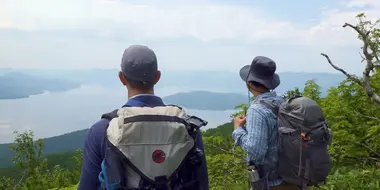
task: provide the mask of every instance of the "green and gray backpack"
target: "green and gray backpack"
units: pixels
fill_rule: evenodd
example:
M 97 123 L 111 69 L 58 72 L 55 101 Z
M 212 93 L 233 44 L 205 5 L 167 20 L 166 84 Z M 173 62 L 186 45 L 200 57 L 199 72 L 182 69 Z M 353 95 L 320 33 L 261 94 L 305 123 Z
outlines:
M 326 179 L 330 172 L 332 167 L 332 162 L 327 148 L 332 139 L 332 134 L 325 119 L 323 112 L 317 103 L 311 99 L 306 97 L 298 96 L 289 99 L 279 106 L 276 105 L 269 101 L 259 101 L 264 105 L 270 109 L 277 117 L 277 122 L 279 134 L 279 143 L 278 174 L 285 182 L 299 186 L 303 189 L 307 189 L 307 186 L 315 186 L 326 181 Z

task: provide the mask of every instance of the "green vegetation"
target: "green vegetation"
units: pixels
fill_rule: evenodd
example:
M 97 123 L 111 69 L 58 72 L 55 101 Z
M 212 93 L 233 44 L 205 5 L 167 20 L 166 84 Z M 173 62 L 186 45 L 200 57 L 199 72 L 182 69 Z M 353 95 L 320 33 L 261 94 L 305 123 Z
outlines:
M 46 189 L 67 187 L 77 183 L 80 176 L 82 157 L 82 151 L 78 150 L 75 154 L 69 153 L 61 156 L 57 155 L 50 158 L 56 162 L 62 162 L 58 165 L 51 165 L 54 163 L 50 161 L 50 167 L 49 167 L 47 158 L 42 157 L 42 155 L 44 144 L 41 140 L 34 141 L 33 136 L 33 132 L 30 131 L 23 133 L 14 132 L 16 133 L 15 142 L 9 148 L 16 153 L 12 160 L 16 166 L 18 171 L 18 176 L 10 177 L 2 176 L 0 179 L 0 189 L 11 189 L 14 187 L 18 187 L 15 189 Z M 67 159 L 67 155 L 73 155 L 71 159 Z
M 378 95 L 380 91 L 380 74 L 378 70 L 380 62 L 378 58 L 379 52 L 380 30 L 375 28 L 369 28 L 373 24 L 363 20 L 365 15 L 359 15 L 360 23 L 355 29 L 361 31 L 365 29 L 371 31 L 370 35 L 360 37 L 369 48 L 371 52 L 364 52 L 367 65 L 366 68 L 373 66 L 373 75 L 368 75 L 364 71 L 364 76 L 360 79 L 352 75 L 348 75 L 348 79 L 343 81 L 336 87 L 331 88 L 326 97 L 321 97 L 321 88 L 314 80 L 307 81 L 303 89 L 295 89 L 287 92 L 287 96 L 302 95 L 312 98 L 319 103 L 333 132 L 334 138 L 329 150 L 333 159 L 334 167 L 328 179 L 327 183 L 319 187 L 311 188 L 315 190 L 375 190 L 380 189 L 380 110 Z M 18 133 L 14 143 L 10 147 L 15 153 L 13 161 L 19 172 L 19 176 L 4 176 L 0 178 L 0 189 L 11 189 L 16 186 L 16 189 L 28 189 L 32 190 L 49 189 L 75 189 L 79 179 L 81 164 L 81 151 L 64 153 L 50 157 L 42 157 L 44 145 L 41 140 L 34 141 L 32 131 L 24 133 Z M 245 162 L 245 153 L 238 147 L 234 147 L 231 135 L 233 128 L 232 123 L 227 123 L 212 129 L 203 132 L 208 165 L 210 185 L 212 190 L 227 189 L 245 189 L 247 185 Z M 237 106 L 237 114 L 243 113 L 247 106 L 243 104 Z M 50 159 L 55 161 L 48 164 Z
M 89 129 L 84 129 L 53 137 L 42 139 L 43 142 L 45 146 L 44 147 L 43 156 L 47 156 L 48 158 L 55 155 L 59 155 L 65 152 L 70 152 L 74 151 L 78 149 L 83 149 L 84 144 L 84 140 L 87 134 L 88 130 Z M 16 153 L 9 150 L 9 146 L 13 145 L 11 144 L 0 144 L 0 168 L 5 168 L 10 167 L 14 165 L 11 160 L 16 154 Z M 3 170 L 0 170 L 0 177 L 1 175 L 1 171 Z M 52 159 L 48 159 L 49 161 Z

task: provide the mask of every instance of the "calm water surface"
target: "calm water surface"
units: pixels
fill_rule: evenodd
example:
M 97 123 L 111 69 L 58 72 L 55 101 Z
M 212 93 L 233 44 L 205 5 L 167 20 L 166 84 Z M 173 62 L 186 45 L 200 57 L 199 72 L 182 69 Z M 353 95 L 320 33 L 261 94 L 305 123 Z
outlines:
M 123 88 L 106 88 L 99 86 L 82 86 L 81 88 L 59 93 L 46 93 L 30 97 L 31 98 L 12 100 L 0 100 L 0 143 L 12 142 L 14 136 L 12 134 L 14 130 L 23 130 L 32 129 L 37 137 L 49 137 L 58 135 L 81 129 L 89 128 L 92 124 L 98 120 L 103 113 L 111 111 L 118 108 L 126 102 L 127 96 L 127 91 Z M 234 110 L 224 111 L 208 111 L 187 109 L 187 112 L 201 117 L 209 122 L 208 126 L 204 129 L 215 127 L 230 120 L 229 116 Z M 195 89 L 186 89 L 174 87 L 161 88 L 156 90 L 156 94 L 160 96 L 165 96 L 179 92 L 184 92 L 193 90 Z

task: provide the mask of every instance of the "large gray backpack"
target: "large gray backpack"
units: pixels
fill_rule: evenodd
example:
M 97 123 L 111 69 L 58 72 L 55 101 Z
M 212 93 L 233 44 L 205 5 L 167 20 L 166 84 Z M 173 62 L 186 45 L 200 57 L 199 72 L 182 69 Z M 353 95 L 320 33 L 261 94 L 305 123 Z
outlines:
M 327 177 L 329 174 L 332 166 L 332 162 L 327 148 L 332 139 L 332 135 L 321 109 L 316 102 L 309 98 L 300 96 L 297 96 L 289 99 L 279 106 L 277 106 L 271 102 L 267 101 L 261 101 L 261 103 L 269 108 L 277 115 L 277 119 L 279 134 L 279 143 L 278 174 L 285 182 L 299 186 L 303 189 L 307 189 L 307 186 L 314 186 L 325 182 Z

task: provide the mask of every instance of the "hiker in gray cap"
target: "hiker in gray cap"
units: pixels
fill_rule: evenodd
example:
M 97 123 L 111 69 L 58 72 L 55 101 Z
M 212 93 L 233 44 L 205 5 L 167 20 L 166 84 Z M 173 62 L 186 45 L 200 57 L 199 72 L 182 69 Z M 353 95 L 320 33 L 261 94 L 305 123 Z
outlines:
M 267 189 L 268 185 L 270 190 L 279 189 L 277 190 L 286 189 L 296 189 L 299 187 L 283 183 L 282 179 L 276 174 L 276 165 L 278 160 L 277 149 L 279 143 L 276 115 L 269 109 L 260 102 L 269 101 L 276 105 L 279 105 L 284 102 L 284 99 L 276 94 L 273 90 L 280 85 L 280 80 L 279 75 L 275 73 L 276 69 L 276 63 L 268 57 L 258 56 L 253 59 L 251 64 L 243 67 L 240 71 L 240 76 L 245 83 L 249 92 L 252 93 L 255 99 L 250 104 L 245 116 L 239 116 L 234 119 L 234 129 L 232 136 L 236 145 L 241 146 L 243 150 L 247 153 L 251 175 L 252 177 L 250 178 L 253 189 Z
M 183 109 L 177 106 L 165 105 L 161 98 L 154 95 L 154 86 L 159 82 L 161 75 L 158 67 L 156 54 L 148 47 L 140 45 L 132 45 L 124 51 L 121 62 L 121 70 L 118 74 L 120 81 L 128 89 L 128 102 L 121 108 L 102 115 L 101 119 L 90 128 L 85 142 L 83 158 L 82 172 L 78 189 L 82 190 L 109 189 L 153 189 L 160 190 L 172 189 L 191 190 L 195 189 L 202 190 L 208 190 L 208 177 L 202 139 L 199 127 L 206 126 L 207 122 L 197 117 L 187 115 Z

